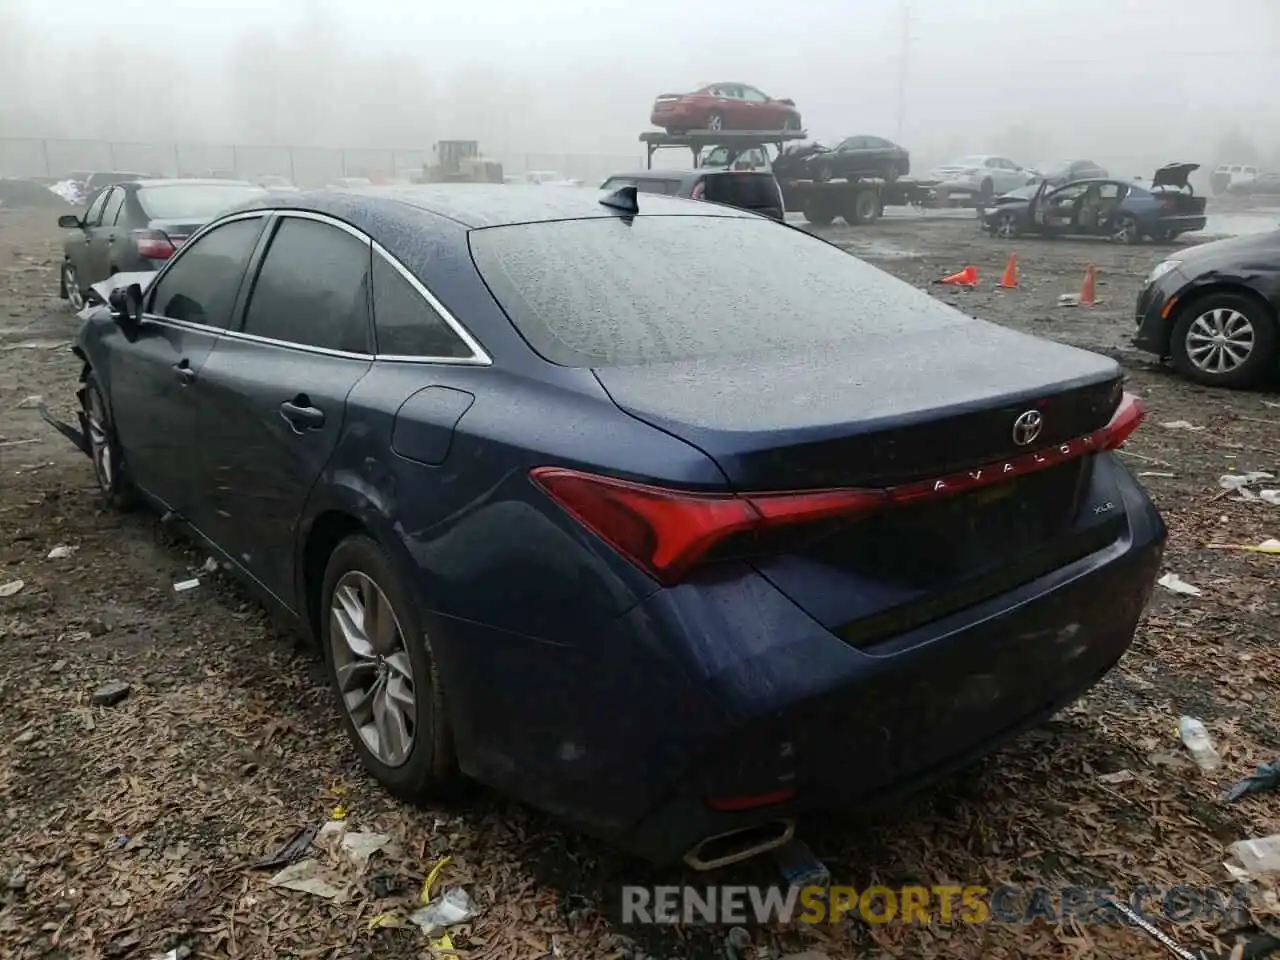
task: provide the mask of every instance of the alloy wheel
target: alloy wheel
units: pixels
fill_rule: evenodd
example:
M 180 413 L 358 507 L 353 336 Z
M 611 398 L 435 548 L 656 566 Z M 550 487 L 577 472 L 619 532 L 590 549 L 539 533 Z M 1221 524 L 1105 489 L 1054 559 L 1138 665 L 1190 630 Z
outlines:
M 1255 346 L 1256 332 L 1250 319 L 1239 311 L 1226 307 L 1216 307 L 1201 314 L 1192 322 L 1186 334 L 1185 343 L 1188 358 L 1196 368 L 1213 375 L 1221 375 L 1237 369 L 1249 358 Z
M 330 612 L 330 652 L 340 695 L 359 737 L 376 760 L 389 767 L 401 767 L 409 758 L 416 736 L 416 697 L 412 664 L 400 622 L 386 594 L 369 575 L 354 569 L 343 575 L 334 587 Z
M 1007 213 L 1000 216 L 997 226 L 997 235 L 1003 239 L 1012 239 L 1016 237 L 1018 233 L 1017 219 L 1014 214 Z
M 108 417 L 102 395 L 96 387 L 90 387 L 87 391 L 85 403 L 91 454 L 96 478 L 102 491 L 108 494 L 112 492 L 115 481 L 114 464 L 114 452 L 112 448 Z
M 1138 238 L 1138 227 L 1137 222 L 1130 217 L 1126 216 L 1117 221 L 1113 234 L 1113 240 L 1120 243 L 1130 243 L 1135 242 Z
M 77 312 L 83 309 L 86 301 L 78 282 L 78 278 L 75 267 L 70 262 L 64 263 L 63 270 L 64 285 L 66 289 L 68 301 L 72 308 Z

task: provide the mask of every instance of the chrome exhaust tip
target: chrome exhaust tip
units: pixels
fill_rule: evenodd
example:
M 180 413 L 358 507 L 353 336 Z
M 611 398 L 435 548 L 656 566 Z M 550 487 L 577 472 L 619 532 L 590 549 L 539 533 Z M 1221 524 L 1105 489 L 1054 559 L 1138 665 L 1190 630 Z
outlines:
M 690 849 L 683 858 L 686 865 L 698 871 L 707 871 L 743 861 L 779 848 L 792 840 L 795 832 L 795 822 L 790 819 L 780 819 L 758 826 L 738 829 L 706 838 Z

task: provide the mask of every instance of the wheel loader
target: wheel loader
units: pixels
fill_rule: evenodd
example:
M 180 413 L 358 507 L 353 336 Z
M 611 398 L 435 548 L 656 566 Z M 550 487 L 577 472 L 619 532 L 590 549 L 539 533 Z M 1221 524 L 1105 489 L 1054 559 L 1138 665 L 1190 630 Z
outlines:
M 422 182 L 431 183 L 451 182 L 458 183 L 504 183 L 503 166 L 497 161 L 481 157 L 478 141 L 460 140 L 442 140 L 433 145 L 434 163 L 424 164 Z

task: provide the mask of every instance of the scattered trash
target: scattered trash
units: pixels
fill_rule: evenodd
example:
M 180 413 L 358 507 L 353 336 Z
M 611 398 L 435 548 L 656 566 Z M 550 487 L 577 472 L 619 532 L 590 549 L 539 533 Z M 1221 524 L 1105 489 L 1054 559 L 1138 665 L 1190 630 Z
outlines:
M 788 842 L 774 851 L 774 858 L 789 886 L 794 887 L 816 886 L 824 888 L 830 886 L 831 878 L 829 870 L 812 852 L 810 848 L 800 840 L 793 838 Z
M 42 396 L 38 395 L 31 395 L 26 397 L 17 404 L 17 409 L 25 409 L 38 408 L 43 402 Z
M 253 865 L 253 869 L 277 869 L 295 863 L 304 856 L 312 844 L 317 832 L 315 827 L 301 828 L 273 854 L 258 861 Z
M 1174 593 L 1190 596 L 1200 596 L 1203 590 L 1188 583 L 1174 573 L 1169 573 L 1159 578 L 1157 584 Z
M 433 951 L 437 953 L 455 953 L 456 949 L 447 930 L 445 930 L 438 940 L 431 941 L 430 945 Z M 558 958 L 560 954 L 553 940 L 552 950 L 549 955 L 553 958 Z
M 1280 490 L 1272 489 L 1259 490 L 1258 498 L 1263 501 L 1271 505 L 1280 505 Z
M 58 545 L 53 548 L 47 555 L 47 559 L 61 559 L 72 556 L 78 550 L 78 546 Z
M 206 573 L 214 573 L 218 571 L 219 567 L 218 561 L 212 557 L 208 557 L 202 567 L 201 570 Z
M 428 936 L 436 935 L 446 927 L 464 922 L 476 916 L 469 895 L 461 888 L 452 888 L 443 895 L 441 899 L 418 909 L 409 915 L 409 920 L 416 925 Z
M 1280 759 L 1268 764 L 1261 764 L 1256 767 L 1254 774 L 1241 780 L 1227 791 L 1224 798 L 1227 802 L 1233 802 L 1246 794 L 1270 791 L 1280 788 Z
M 1080 305 L 1080 301 L 1078 296 L 1073 294 L 1060 294 L 1057 299 L 1058 306 L 1063 307 L 1076 307 Z
M 432 888 L 445 867 L 451 862 L 451 857 L 445 856 L 435 864 L 429 872 L 423 884 L 419 898 L 421 904 L 425 906 L 430 903 Z
M 25 439 L 6 441 L 0 442 L 0 447 L 7 447 L 34 443 L 39 442 L 39 438 L 29 438 Z
M 106 683 L 97 688 L 91 696 L 91 702 L 96 706 L 112 706 L 124 700 L 131 692 L 131 685 L 121 680 L 114 680 Z
M 1122 769 L 1114 772 L 1100 775 L 1097 779 L 1101 782 L 1113 785 L 1129 782 L 1138 779 L 1129 769 Z
M 1272 835 L 1264 838 L 1251 838 L 1231 844 L 1228 849 L 1240 862 L 1244 869 L 1253 876 L 1280 873 L 1280 835 Z
M 1141 915 L 1126 905 L 1113 899 L 1107 899 L 1102 902 L 1125 916 L 1129 921 L 1141 929 L 1176 956 L 1184 960 L 1203 960 L 1203 955 L 1198 957 L 1192 952 L 1181 947 Z
M 18 579 L 0 585 L 0 598 L 10 597 L 15 595 L 25 587 L 25 581 Z
M 1219 768 L 1221 761 L 1210 735 L 1204 725 L 1199 719 L 1188 716 L 1184 716 L 1179 719 L 1178 729 L 1183 743 L 1202 772 L 1211 773 Z
M 1177 420 L 1159 423 L 1162 428 L 1173 430 L 1183 430 L 1195 432 L 1203 431 L 1205 427 L 1201 425 L 1197 425 L 1185 420 Z
M 331 821 L 342 821 L 346 819 L 348 815 L 348 810 L 344 805 L 338 804 L 332 811 L 330 817 Z
M 15 744 L 23 746 L 31 744 L 37 739 L 38 735 L 37 731 L 33 728 L 28 728 L 17 735 L 14 739 Z
M 1251 488 L 1263 481 L 1275 479 L 1273 474 L 1260 471 L 1256 471 L 1243 474 L 1229 474 L 1219 477 L 1219 484 L 1221 491 L 1214 499 L 1219 499 L 1234 494 L 1245 500 L 1255 500 L 1260 499 L 1275 504 L 1280 504 L 1280 491 L 1272 490 L 1263 490 L 1256 492 Z
M 1145 471 L 1137 473 L 1139 478 L 1167 478 L 1169 479 L 1176 478 L 1176 474 L 1172 472 L 1152 471 Z
M 749 960 L 747 953 L 753 944 L 750 932 L 742 927 L 733 927 L 727 932 L 723 950 L 726 960 Z
M 404 922 L 395 912 L 385 912 L 376 915 L 367 922 L 367 929 L 371 930 L 379 928 L 400 928 L 406 925 Z
M 1216 549 L 1240 551 L 1276 555 L 1280 555 L 1280 540 L 1272 538 L 1256 545 L 1240 544 L 1206 544 L 1205 549 Z
M 344 833 L 341 843 L 341 849 L 346 858 L 359 873 L 363 873 L 367 868 L 370 860 L 373 855 L 387 846 L 391 841 L 390 835 L 353 831 Z
M 329 875 L 320 862 L 314 859 L 306 859 L 285 867 L 268 881 L 271 886 L 294 890 L 330 900 L 341 901 L 345 899 L 345 890 Z
M 175 592 L 184 592 L 195 588 L 199 586 L 200 582 L 198 578 L 192 578 L 190 579 L 174 583 L 173 588 Z

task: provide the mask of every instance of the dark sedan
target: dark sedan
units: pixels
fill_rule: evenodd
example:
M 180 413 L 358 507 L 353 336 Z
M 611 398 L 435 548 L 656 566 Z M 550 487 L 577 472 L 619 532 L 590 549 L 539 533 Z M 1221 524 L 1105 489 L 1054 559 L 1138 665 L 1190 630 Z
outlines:
M 1149 188 L 1136 183 L 1114 180 L 1082 180 L 1054 188 L 1046 180 L 1000 196 L 982 218 L 990 235 L 1010 239 L 1026 234 L 1045 236 L 1102 236 L 1120 243 L 1134 243 L 1144 238 L 1167 242 L 1186 232 L 1200 231 L 1206 226 L 1205 199 L 1195 195 L 1188 182 L 1189 173 L 1198 168 L 1197 164 L 1171 164 L 1156 171 Z
M 75 232 L 64 241 L 64 258 L 60 273 L 60 294 L 76 310 L 82 309 L 91 286 L 118 272 L 154 270 L 164 263 L 195 229 L 228 208 L 265 193 L 264 189 L 248 182 L 202 180 L 130 179 L 108 185 L 89 200 L 85 214 L 59 216 L 58 226 Z
M 1135 346 L 1172 362 L 1177 371 L 1200 384 L 1232 388 L 1250 387 L 1275 374 L 1280 366 L 1280 230 L 1259 235 L 1243 236 L 1189 247 L 1156 265 L 1140 292 L 1137 305 Z
M 910 157 L 906 149 L 890 141 L 875 136 L 852 136 L 840 141 L 833 150 L 817 153 L 807 161 L 814 179 L 821 181 L 836 179 L 880 178 L 890 182 L 908 174 L 910 170 Z
M 1146 493 L 1113 452 L 1143 416 L 1113 360 L 970 318 L 817 237 L 732 208 L 641 193 L 466 185 L 273 195 L 208 224 L 143 286 L 126 277 L 81 327 L 83 445 L 110 500 L 139 496 L 172 514 L 320 647 L 347 732 L 367 770 L 396 796 L 421 799 L 465 774 L 497 786 L 647 858 L 705 866 L 783 843 L 800 811 L 882 798 L 934 779 L 1047 718 L 1094 684 L 1127 650 L 1158 570 L 1166 529 Z

